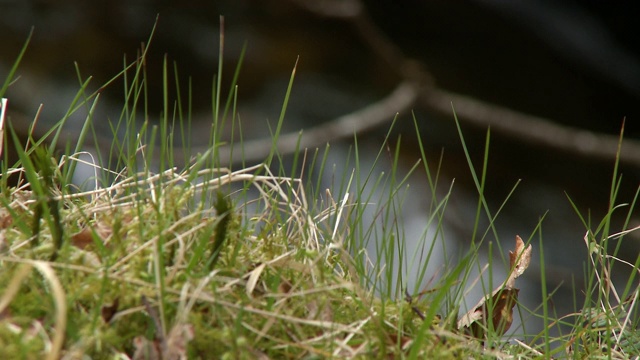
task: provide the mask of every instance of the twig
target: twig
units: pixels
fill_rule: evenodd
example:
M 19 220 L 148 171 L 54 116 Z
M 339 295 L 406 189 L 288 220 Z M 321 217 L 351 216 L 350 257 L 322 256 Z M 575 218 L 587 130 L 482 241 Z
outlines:
M 452 104 L 458 119 L 475 126 L 482 127 L 491 126 L 491 130 L 534 144 L 545 146 L 591 158 L 608 160 L 615 159 L 618 148 L 619 136 L 597 133 L 583 129 L 560 125 L 547 119 L 525 114 L 500 106 L 488 103 L 466 96 L 435 88 L 431 88 L 421 93 L 420 102 L 430 109 L 441 114 L 452 115 Z M 640 143 L 636 140 L 625 139 L 622 145 L 620 153 L 620 161 L 629 164 L 640 166 Z
M 448 116 L 453 115 L 452 106 L 460 120 L 469 124 L 484 128 L 491 126 L 492 130 L 525 142 L 556 149 L 595 159 L 613 160 L 617 157 L 619 137 L 562 125 L 548 119 L 518 112 L 499 105 L 487 103 L 471 97 L 447 91 L 432 85 L 421 87 L 420 103 L 430 110 Z M 389 64 L 402 79 L 412 79 L 423 84 L 433 84 L 431 74 L 427 73 L 425 64 L 408 57 L 402 51 L 370 18 L 361 2 L 357 0 L 350 0 L 352 9 L 358 10 L 349 12 L 331 11 L 326 8 L 335 2 L 325 0 L 321 11 L 315 6 L 308 5 L 313 1 L 295 0 L 296 4 L 307 4 L 302 8 L 324 17 L 333 17 L 353 22 L 360 36 L 370 47 L 375 54 Z M 620 151 L 620 161 L 640 168 L 640 141 L 625 138 Z
M 491 126 L 492 130 L 517 140 L 560 150 L 595 159 L 611 160 L 616 158 L 619 138 L 615 136 L 562 125 L 548 119 L 523 113 L 439 88 L 433 85 L 432 77 L 422 62 L 407 57 L 397 45 L 382 32 L 366 13 L 364 5 L 358 0 L 341 1 L 329 0 L 316 1 L 292 0 L 296 5 L 319 16 L 341 19 L 352 22 L 360 36 L 371 48 L 375 55 L 384 60 L 400 77 L 401 83 L 386 97 L 364 108 L 329 121 L 305 131 L 282 134 L 278 140 L 277 149 L 282 156 L 306 149 L 317 148 L 331 141 L 347 138 L 357 133 L 371 130 L 389 121 L 400 112 L 405 112 L 418 102 L 429 110 L 447 116 L 453 113 L 452 106 L 460 120 L 471 125 L 484 128 Z M 262 161 L 270 151 L 273 144 L 271 137 L 243 142 L 244 152 L 234 151 L 229 147 L 220 147 L 220 159 L 230 159 L 229 163 L 238 164 L 242 162 L 253 163 Z M 640 141 L 625 138 L 620 151 L 620 162 L 640 168 Z M 112 139 L 99 137 L 98 143 L 101 149 L 109 149 Z M 205 145 L 193 145 L 191 153 L 204 152 L 209 148 Z M 186 149 L 175 148 L 175 159 L 185 158 L 183 153 Z M 23 122 L 19 120 L 12 123 L 20 131 Z M 71 140 L 75 134 L 67 134 Z
M 410 306 L 413 312 L 424 321 L 425 320 L 425 316 L 417 307 L 413 305 L 413 298 L 410 294 L 406 288 L 405 290 L 405 300 Z
M 155 340 L 159 343 L 160 347 L 161 354 L 166 353 L 167 347 L 167 343 L 160 318 L 157 311 L 151 305 L 146 297 L 147 296 L 142 295 L 141 300 L 142 303 L 149 316 L 152 320 L 155 328 Z
M 292 0 L 293 3 L 315 14 L 333 18 L 343 18 L 350 19 L 359 14 L 362 10 L 362 3 L 358 0 L 315 0 L 311 1 L 303 0 Z
M 355 134 L 370 130 L 390 120 L 400 112 L 406 111 L 414 105 L 419 92 L 417 85 L 413 82 L 407 81 L 402 83 L 397 87 L 386 97 L 357 111 L 339 117 L 323 124 L 301 132 L 288 133 L 279 137 L 277 144 L 277 151 L 281 154 L 291 154 L 298 150 L 317 148 L 331 141 L 347 138 Z M 262 161 L 273 145 L 271 137 L 247 141 L 242 144 L 244 151 L 244 159 L 241 158 L 239 152 L 231 152 L 231 148 L 225 147 L 220 149 L 220 159 L 229 159 L 233 153 L 232 163 L 238 163 L 243 160 L 247 162 L 253 162 Z
M 390 94 L 376 102 L 365 107 L 303 131 L 284 134 L 279 137 L 277 144 L 277 151 L 282 155 L 291 154 L 299 150 L 318 148 L 334 140 L 348 138 L 356 134 L 371 130 L 391 120 L 399 113 L 407 111 L 416 103 L 419 94 L 418 85 L 413 81 L 406 81 L 399 84 Z M 219 156 L 223 161 L 227 160 L 233 164 L 239 164 L 243 161 L 247 163 L 255 163 L 263 161 L 269 153 L 273 144 L 271 137 L 245 141 L 241 144 L 243 151 L 235 151 L 229 146 L 223 146 L 219 148 Z M 200 144 L 194 145 L 190 149 L 174 148 L 174 155 L 176 159 L 184 158 L 184 151 L 190 151 L 190 153 L 204 153 L 210 148 L 206 145 Z M 30 122 L 20 114 L 14 114 L 12 123 L 17 129 L 20 134 L 28 130 L 23 128 Z M 108 151 L 111 145 L 112 140 L 98 134 L 98 145 L 102 151 Z M 69 132 L 62 132 L 60 138 L 62 143 L 73 139 L 76 135 L 73 130 Z

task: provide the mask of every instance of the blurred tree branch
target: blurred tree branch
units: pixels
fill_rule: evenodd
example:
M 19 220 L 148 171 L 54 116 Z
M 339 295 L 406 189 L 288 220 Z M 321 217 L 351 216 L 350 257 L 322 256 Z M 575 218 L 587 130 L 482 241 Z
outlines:
M 398 114 L 408 112 L 412 107 L 419 105 L 434 113 L 449 117 L 455 112 L 460 121 L 481 128 L 491 127 L 492 131 L 516 140 L 572 153 L 589 158 L 611 160 L 617 156 L 619 140 L 618 136 L 593 132 L 588 130 L 561 125 L 551 120 L 520 112 L 495 104 L 488 103 L 478 99 L 448 91 L 437 86 L 425 63 L 409 57 L 373 22 L 360 0 L 289 0 L 296 5 L 318 16 L 339 19 L 351 23 L 360 37 L 371 49 L 375 56 L 384 61 L 399 78 L 398 85 L 385 97 L 363 108 L 305 130 L 281 135 L 277 144 L 280 154 L 289 154 L 299 150 L 318 148 L 332 141 L 351 137 L 355 134 L 371 130 L 389 121 Z M 243 141 L 243 151 L 234 151 L 228 146 L 220 147 L 220 157 L 236 164 L 261 162 L 274 142 L 269 138 Z M 620 149 L 620 161 L 640 168 L 640 141 L 625 138 Z M 23 114 L 12 112 L 12 124 L 19 134 L 30 134 L 28 124 L 32 123 Z M 95 145 L 102 150 L 109 151 L 113 139 L 99 135 Z M 75 141 L 76 134 L 72 131 L 61 133 L 60 142 Z M 194 154 L 208 150 L 206 145 L 194 145 L 189 151 Z M 184 158 L 183 151 L 189 150 L 176 147 L 174 156 L 178 160 Z M 35 134 L 43 134 L 45 129 L 36 129 Z
M 364 5 L 358 0 L 291 0 L 297 5 L 319 16 L 337 18 L 353 23 L 360 36 L 370 47 L 375 54 L 389 64 L 403 81 L 411 81 L 422 85 L 413 88 L 418 93 L 419 103 L 430 111 L 450 117 L 454 110 L 459 120 L 468 124 L 483 128 L 490 127 L 494 131 L 513 138 L 530 143 L 572 153 L 591 158 L 611 160 L 618 155 L 619 136 L 593 132 L 588 130 L 561 125 L 551 120 L 519 112 L 508 108 L 444 90 L 436 86 L 431 75 L 426 69 L 425 64 L 407 57 L 399 47 L 381 31 L 368 15 Z M 640 166 L 640 141 L 625 139 L 620 149 L 620 161 L 635 166 Z M 396 108 L 398 112 L 406 111 L 406 108 Z M 332 126 L 330 122 L 322 126 Z
M 277 149 L 280 154 L 290 154 L 298 150 L 310 149 L 322 147 L 331 141 L 351 137 L 358 133 L 373 129 L 387 122 L 401 112 L 408 110 L 415 104 L 419 93 L 417 85 L 409 80 L 399 84 L 389 95 L 370 105 L 322 124 L 300 132 L 294 132 L 281 135 L 277 142 Z M 233 153 L 232 163 L 236 164 L 242 161 L 249 162 L 258 162 L 264 160 L 264 155 L 269 153 L 273 143 L 272 138 L 243 141 L 242 146 L 244 154 L 237 151 L 232 153 L 229 147 L 220 147 L 220 159 L 230 159 Z

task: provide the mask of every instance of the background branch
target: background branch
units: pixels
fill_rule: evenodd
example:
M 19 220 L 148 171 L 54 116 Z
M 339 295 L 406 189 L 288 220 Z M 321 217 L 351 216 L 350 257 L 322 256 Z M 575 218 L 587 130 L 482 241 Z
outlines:
M 583 129 L 561 125 L 547 119 L 517 112 L 498 105 L 491 104 L 469 97 L 435 88 L 431 88 L 423 91 L 420 97 L 421 103 L 434 112 L 451 116 L 455 112 L 459 120 L 474 126 L 485 128 L 490 126 L 492 130 L 519 140 L 591 158 L 609 160 L 615 159 L 618 149 L 619 137 L 607 134 L 597 133 Z M 635 166 L 640 166 L 640 141 L 625 139 L 620 150 L 620 161 Z
M 387 122 L 401 112 L 407 111 L 415 104 L 418 94 L 417 85 L 409 81 L 405 81 L 399 85 L 386 97 L 357 111 L 344 115 L 315 127 L 299 132 L 293 132 L 281 135 L 277 142 L 277 149 L 280 154 L 291 154 L 298 150 L 319 148 L 332 141 L 351 137 L 356 134 L 371 130 Z M 243 162 L 258 162 L 263 161 L 273 145 L 271 137 L 254 140 L 244 141 L 242 147 L 244 154 L 237 150 L 231 153 L 231 147 L 224 147 L 220 149 L 220 159 L 230 159 L 233 154 L 232 163 L 237 164 Z
M 614 160 L 618 153 L 619 137 L 578 128 L 560 125 L 552 120 L 523 113 L 498 105 L 489 103 L 467 96 L 438 88 L 424 63 L 407 57 L 399 47 L 374 23 L 366 12 L 364 5 L 359 0 L 350 0 L 350 11 L 330 11 L 326 9 L 336 2 L 330 0 L 320 1 L 323 10 L 318 12 L 319 5 L 302 7 L 319 16 L 337 18 L 352 22 L 361 37 L 378 57 L 382 59 L 405 81 L 409 80 L 424 84 L 420 91 L 420 104 L 429 110 L 444 116 L 452 116 L 454 109 L 460 121 L 474 126 L 484 128 L 490 127 L 495 131 L 514 139 L 595 159 Z M 640 142 L 632 139 L 625 139 L 620 150 L 620 161 L 640 168 Z M 296 0 L 295 4 L 315 3 L 315 1 Z

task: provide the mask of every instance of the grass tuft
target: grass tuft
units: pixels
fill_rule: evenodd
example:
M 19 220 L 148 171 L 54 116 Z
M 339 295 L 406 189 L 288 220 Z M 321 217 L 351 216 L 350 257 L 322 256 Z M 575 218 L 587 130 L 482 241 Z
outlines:
M 503 257 L 495 221 L 520 183 L 516 183 L 496 211 L 490 207 L 484 191 L 489 177 L 490 131 L 487 135 L 481 168 L 472 163 L 459 122 L 454 118 L 479 198 L 469 249 L 456 258 L 447 252 L 447 209 L 455 184 L 441 185 L 442 154 L 437 164 L 430 162 L 414 115 L 420 158 L 405 171 L 401 169 L 400 150 L 403 139 L 394 135 L 395 119 L 373 158 L 356 137 L 341 170 L 334 172 L 329 189 L 320 186 L 331 170 L 329 148 L 299 152 L 288 169 L 278 149 L 278 141 L 292 92 L 297 65 L 293 69 L 270 150 L 262 164 L 251 166 L 234 160 L 234 150 L 244 154 L 237 107 L 239 62 L 226 99 L 222 97 L 222 62 L 213 83 L 211 141 L 202 153 L 192 153 L 189 137 L 191 130 L 191 89 L 182 95 L 177 67 L 163 62 L 162 110 L 154 115 L 149 109 L 147 46 L 142 47 L 136 59 L 124 63 L 124 70 L 93 93 L 78 69 L 79 90 L 66 115 L 40 138 L 20 139 L 9 124 L 4 140 L 11 139 L 19 158 L 15 164 L 9 164 L 5 140 L 0 196 L 0 358 L 266 359 L 271 358 L 495 358 L 584 357 L 629 358 L 639 355 L 638 310 L 640 256 L 632 263 L 619 257 L 623 239 L 638 228 L 613 233 L 614 216 L 625 210 L 623 228 L 627 230 L 640 190 L 629 204 L 619 204 L 620 175 L 614 167 L 607 217 L 596 223 L 568 198 L 585 227 L 584 243 L 588 251 L 584 300 L 572 314 L 552 314 L 552 292 L 546 289 L 544 256 L 540 256 L 543 302 L 537 310 L 518 305 L 520 317 L 541 316 L 546 327 L 537 335 L 523 329 L 505 334 L 490 323 L 478 321 L 483 338 L 477 339 L 456 328 L 460 315 L 470 308 L 465 302 L 468 290 L 478 285 L 488 295 L 504 280 L 493 278 L 493 268 L 508 260 L 489 258 L 489 264 L 479 262 L 480 245 L 497 246 Z M 413 176 L 427 182 L 430 200 L 420 239 L 410 239 L 403 225 Z M 109 123 L 113 140 L 104 145 L 92 119 L 99 107 L 100 90 L 122 82 L 123 103 L 119 118 Z M 63 128 L 69 116 L 84 110 L 86 120 L 75 143 L 64 144 Z M 219 150 L 237 140 L 221 137 L 227 124 L 241 138 L 227 160 Z M 526 243 L 540 243 L 534 251 L 543 254 L 542 217 Z M 437 247 L 443 248 L 445 266 L 433 274 L 429 265 L 439 260 Z M 622 286 L 610 280 L 621 267 L 630 275 Z M 4 93 L 26 49 L 26 44 L 3 86 Z M 500 305 L 489 295 L 485 307 L 492 315 Z M 83 151 L 85 142 L 102 151 L 89 157 Z M 90 177 L 77 184 L 79 169 L 89 169 Z M 221 30 L 220 55 L 222 59 L 225 32 Z M 18 176 L 17 184 L 11 186 L 8 178 Z M 221 165 L 241 163 L 240 169 Z

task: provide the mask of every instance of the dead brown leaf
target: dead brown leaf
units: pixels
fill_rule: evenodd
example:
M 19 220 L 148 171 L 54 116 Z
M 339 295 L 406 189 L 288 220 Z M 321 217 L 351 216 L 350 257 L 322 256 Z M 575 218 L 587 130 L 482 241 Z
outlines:
M 76 247 L 80 249 L 86 249 L 89 245 L 93 244 L 93 238 L 92 233 L 90 228 L 86 227 L 79 232 L 71 236 L 71 244 Z
M 3 229 L 0 229 L 0 253 L 2 253 L 9 248 L 8 241 L 7 243 L 5 232 L 7 230 Z
M 117 296 L 111 305 L 106 305 L 102 306 L 101 311 L 101 315 L 105 323 L 109 323 L 115 314 L 117 313 L 119 305 L 119 299 Z
M 92 230 L 92 228 L 88 226 L 84 227 L 81 231 L 71 236 L 71 244 L 76 247 L 84 250 L 85 248 L 94 243 L 93 234 L 94 230 L 98 236 L 102 241 L 104 243 L 106 243 L 108 238 L 112 235 L 112 228 L 108 225 L 101 223 L 95 223 Z
M 13 223 L 13 219 L 9 212 L 4 209 L 0 209 L 0 229 L 4 229 L 9 228 L 12 224 Z
M 529 265 L 531 260 L 532 246 L 525 247 L 524 241 L 520 237 L 516 235 L 516 243 L 514 251 L 509 251 L 510 262 L 511 270 L 507 279 L 489 295 L 484 296 L 473 308 L 459 319 L 457 325 L 458 329 L 479 339 L 484 339 L 486 333 L 486 329 L 490 326 L 486 320 L 491 319 L 491 325 L 497 334 L 502 335 L 509 329 L 513 321 L 513 310 L 518 299 L 519 289 L 514 288 L 515 279 L 522 275 Z M 489 301 L 492 306 L 489 306 Z
M 515 279 L 522 275 L 528 267 L 530 263 L 531 258 L 532 246 L 525 247 L 524 241 L 516 234 L 516 246 L 515 251 L 509 251 L 510 265 L 511 270 L 508 278 L 505 282 L 505 285 L 509 287 L 514 287 Z

